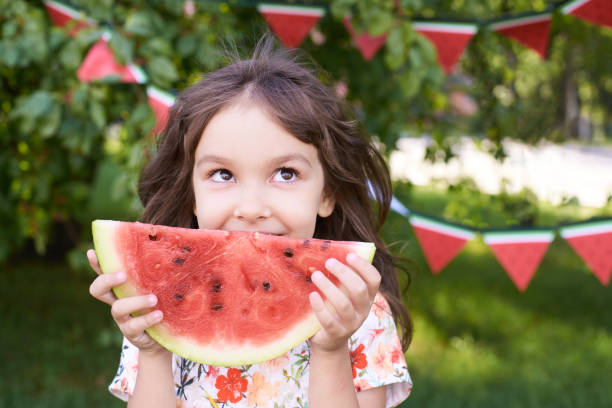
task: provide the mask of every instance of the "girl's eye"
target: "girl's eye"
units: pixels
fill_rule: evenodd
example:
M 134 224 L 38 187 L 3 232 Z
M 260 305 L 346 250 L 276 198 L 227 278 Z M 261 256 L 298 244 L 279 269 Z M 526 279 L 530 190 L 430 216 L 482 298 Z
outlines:
M 209 177 L 215 182 L 230 182 L 233 180 L 233 176 L 231 172 L 229 170 L 225 169 L 217 169 L 215 170 L 214 170 L 209 173 Z
M 298 173 L 295 169 L 282 167 L 284 168 L 282 168 L 278 169 L 274 177 L 274 181 L 288 182 L 293 181 L 297 178 L 298 174 Z

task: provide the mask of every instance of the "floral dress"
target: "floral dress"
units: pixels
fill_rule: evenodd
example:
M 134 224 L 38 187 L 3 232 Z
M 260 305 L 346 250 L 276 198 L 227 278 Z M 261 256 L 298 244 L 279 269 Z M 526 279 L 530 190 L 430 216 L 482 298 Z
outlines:
M 304 342 L 280 357 L 261 363 L 236 367 L 219 367 L 196 363 L 174 355 L 172 364 L 175 383 L 177 407 L 186 408 L 308 408 L 309 352 L 308 342 Z M 349 340 L 350 354 L 355 390 L 359 391 L 386 385 L 386 407 L 395 407 L 410 395 L 412 384 L 393 318 L 388 303 L 381 294 L 377 294 L 370 313 L 362 325 Z M 138 368 L 138 349 L 124 338 L 118 372 L 109 386 L 110 393 L 127 402 L 134 389 Z

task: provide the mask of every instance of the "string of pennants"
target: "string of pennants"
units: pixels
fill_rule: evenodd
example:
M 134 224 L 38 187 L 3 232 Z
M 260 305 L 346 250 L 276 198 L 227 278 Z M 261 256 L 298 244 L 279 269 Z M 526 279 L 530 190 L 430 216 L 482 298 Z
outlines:
M 436 49 L 439 64 L 447 74 L 451 73 L 468 43 L 480 27 L 486 27 L 534 50 L 544 59 L 548 48 L 550 25 L 553 9 L 558 8 L 562 13 L 612 28 L 612 0 L 571 0 L 549 7 L 548 11 L 515 17 L 499 18 L 485 22 L 458 23 L 450 21 L 413 21 L 414 30 L 429 39 Z M 322 7 L 287 4 L 257 3 L 256 7 L 271 29 L 286 47 L 298 47 L 316 24 L 326 14 L 326 8 Z M 112 35 L 111 31 L 104 31 L 100 38 L 89 50 L 78 71 L 79 80 L 85 82 L 113 78 L 120 82 L 148 84 L 148 77 L 143 69 L 133 64 L 122 65 L 117 62 L 108 43 Z M 74 37 L 81 29 L 99 25 L 96 20 L 87 17 L 85 13 L 60 1 L 46 0 L 44 4 L 53 23 L 58 26 L 67 28 L 69 35 Z M 341 20 L 365 60 L 371 60 L 386 42 L 387 34 L 375 36 L 365 33 L 357 33 L 352 26 L 351 20 L 349 16 Z M 167 111 L 175 98 L 171 94 L 149 85 L 148 97 L 156 118 L 155 131 L 163 129 L 167 116 Z
M 409 210 L 394 197 L 390 207 L 396 212 L 408 218 L 423 252 L 429 267 L 434 274 L 440 273 L 461 251 L 468 242 L 475 238 L 477 233 L 481 234 L 484 242 L 490 247 L 497 260 L 520 291 L 526 290 L 549 246 L 554 239 L 556 230 L 568 243 L 603 285 L 608 285 L 612 274 L 612 218 L 594 219 L 577 223 L 548 228 L 510 229 L 475 229 Z
M 438 274 L 460 253 L 463 247 L 479 233 L 518 289 L 523 292 L 528 286 L 557 231 L 569 244 L 588 266 L 603 285 L 608 285 L 612 274 L 612 218 L 596 220 L 544 229 L 533 229 L 479 230 L 408 210 L 403 204 L 394 197 L 390 208 L 409 219 L 432 273 Z M 118 63 L 109 45 L 112 31 L 104 31 L 100 38 L 89 50 L 77 72 L 78 80 L 86 82 L 114 79 L 119 82 L 146 84 L 148 101 L 156 120 L 153 133 L 161 132 L 165 126 L 170 108 L 175 100 L 174 95 L 150 84 L 146 72 L 140 67 L 134 64 L 123 65 Z M 304 6 L 269 4 L 261 3 L 256 6 L 271 29 L 287 47 L 297 47 L 325 13 L 325 8 Z M 431 21 L 414 21 L 413 26 L 415 30 L 429 39 L 437 49 L 439 62 L 446 73 L 450 73 L 473 35 L 477 32 L 478 24 Z M 550 11 L 517 18 L 511 18 L 483 24 L 493 30 L 535 50 L 543 59 L 546 54 L 551 15 Z M 559 5 L 561 12 L 612 28 L 612 0 L 572 0 Z M 73 37 L 83 28 L 97 26 L 98 22 L 87 17 L 83 12 L 57 1 L 45 0 L 44 4 L 53 23 L 68 30 L 68 34 Z M 350 17 L 344 17 L 343 23 L 365 60 L 371 60 L 386 41 L 386 35 L 372 36 L 367 33 L 356 33 L 352 26 Z

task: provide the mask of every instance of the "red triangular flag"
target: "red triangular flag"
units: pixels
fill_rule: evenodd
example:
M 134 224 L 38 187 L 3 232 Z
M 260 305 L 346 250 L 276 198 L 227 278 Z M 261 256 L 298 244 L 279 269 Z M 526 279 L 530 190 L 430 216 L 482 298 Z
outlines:
M 144 83 L 147 79 L 146 74 L 140 68 L 133 64 L 125 65 L 121 65 L 117 62 L 111 49 L 107 43 L 109 35 L 104 34 L 101 39 L 91 47 L 77 72 L 78 79 L 82 82 L 88 82 L 116 77 L 119 82 L 132 83 Z
M 349 33 L 355 45 L 359 50 L 365 60 L 367 61 L 371 60 L 385 43 L 387 38 L 387 34 L 377 35 L 379 36 L 372 36 L 367 33 L 357 34 L 354 29 L 351 22 L 350 17 L 343 17 L 343 23 L 346 29 Z
M 170 108 L 174 103 L 176 97 L 153 86 L 149 86 L 147 89 L 148 102 L 154 113 L 156 121 L 153 129 L 153 133 L 158 133 L 164 130 L 166 124 L 168 119 L 168 113 Z
M 85 17 L 83 13 L 62 3 L 56 1 L 46 0 L 44 3 L 50 18 L 54 25 L 61 27 L 65 27 L 71 23 L 73 24 L 68 33 L 68 36 L 75 37 L 80 30 L 86 27 L 94 26 L 97 21 Z
M 548 248 L 554 237 L 553 231 L 513 231 L 494 233 L 483 233 L 484 240 L 489 246 L 499 262 L 519 290 L 523 291 L 527 288 Z
M 601 221 L 586 223 L 574 226 L 565 227 L 561 229 L 561 236 L 563 237 L 590 268 L 603 285 L 608 285 L 612 274 L 612 221 Z
M 470 40 L 477 31 L 477 26 L 473 24 L 439 23 L 429 22 L 415 22 L 413 26 L 416 32 L 420 33 L 431 41 L 437 50 L 438 61 L 444 70 L 446 74 L 450 74 Z
M 324 14 L 324 9 L 319 7 L 313 7 L 286 5 L 259 4 L 257 7 L 271 29 L 276 34 L 286 47 L 291 48 L 298 47 L 312 28 Z
M 551 17 L 551 13 L 544 13 L 532 16 L 508 20 L 492 24 L 490 27 L 493 31 L 497 32 L 514 40 L 529 48 L 533 49 L 545 60 L 548 47 Z
M 410 222 L 413 227 L 416 236 L 421 246 L 427 262 L 433 274 L 437 274 L 458 254 L 467 242 L 473 238 L 474 232 L 470 230 L 447 224 L 420 215 L 410 214 Z
M 612 1 L 608 0 L 574 0 L 565 5 L 561 8 L 561 12 L 565 14 L 569 14 L 575 17 L 589 21 L 603 26 L 612 27 Z

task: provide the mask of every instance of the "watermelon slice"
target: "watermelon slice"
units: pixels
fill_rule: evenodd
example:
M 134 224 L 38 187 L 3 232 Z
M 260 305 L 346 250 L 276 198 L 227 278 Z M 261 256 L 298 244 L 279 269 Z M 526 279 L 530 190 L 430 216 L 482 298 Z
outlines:
M 95 249 L 103 274 L 124 271 L 128 277 L 127 282 L 113 289 L 118 298 L 154 293 L 158 299 L 157 309 L 163 312 L 165 320 L 147 330 L 149 335 L 169 350 L 192 361 L 219 366 L 234 366 L 265 361 L 277 357 L 314 335 L 320 326 L 309 304 L 309 293 L 318 289 L 310 280 L 311 273 L 319 269 L 337 284 L 337 280 L 324 267 L 325 261 L 331 257 L 344 261 L 348 252 L 354 252 L 371 262 L 376 248 L 372 243 L 289 238 L 259 233 L 188 229 L 117 221 L 95 220 L 92 225 Z

